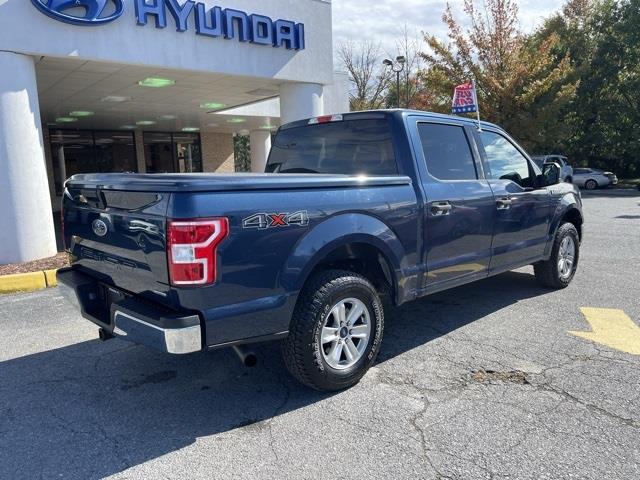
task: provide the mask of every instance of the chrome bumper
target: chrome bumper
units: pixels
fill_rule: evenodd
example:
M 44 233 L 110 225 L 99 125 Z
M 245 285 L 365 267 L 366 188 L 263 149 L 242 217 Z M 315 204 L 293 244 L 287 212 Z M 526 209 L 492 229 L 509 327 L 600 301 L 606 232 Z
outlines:
M 102 284 L 94 278 L 71 268 L 58 271 L 59 292 L 81 312 L 82 316 L 104 329 L 111 334 L 124 340 L 154 348 L 172 354 L 187 354 L 203 350 L 201 321 L 198 315 L 186 313 L 172 312 L 161 306 L 156 306 L 111 286 Z
M 187 354 L 197 352 L 202 350 L 201 335 L 201 329 L 200 324 L 186 327 L 167 329 L 147 322 L 130 314 L 115 309 L 113 317 L 113 323 L 114 325 L 112 333 L 117 337 L 136 343 L 140 343 L 151 346 L 172 354 Z

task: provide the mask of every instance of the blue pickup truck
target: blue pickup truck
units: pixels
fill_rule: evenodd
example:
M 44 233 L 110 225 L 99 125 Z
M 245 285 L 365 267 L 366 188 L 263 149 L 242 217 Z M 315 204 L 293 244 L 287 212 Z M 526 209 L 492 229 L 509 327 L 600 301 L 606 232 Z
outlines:
M 63 204 L 64 240 L 73 266 L 58 273 L 59 285 L 87 319 L 99 326 L 101 339 L 117 337 L 179 355 L 228 346 L 245 353 L 247 344 L 280 339 L 287 368 L 300 382 L 319 390 L 339 390 L 357 383 L 374 361 L 383 338 L 384 306 L 398 305 L 437 292 L 526 265 L 533 265 L 536 279 L 549 288 L 566 288 L 576 272 L 584 218 L 580 195 L 573 185 L 559 182 L 559 166 L 545 163 L 543 172 L 502 128 L 486 122 L 479 125 L 467 119 L 415 111 L 393 110 L 352 113 L 314 118 L 285 125 L 275 135 L 265 174 L 207 175 L 92 174 L 75 176 L 66 182 Z

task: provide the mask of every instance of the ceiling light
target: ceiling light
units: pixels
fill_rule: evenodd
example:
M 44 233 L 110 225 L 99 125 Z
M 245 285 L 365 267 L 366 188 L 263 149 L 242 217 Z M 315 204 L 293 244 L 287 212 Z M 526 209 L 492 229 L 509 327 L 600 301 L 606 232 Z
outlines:
M 210 123 L 206 126 L 211 127 L 217 127 L 220 125 L 217 123 Z
M 143 87 L 156 88 L 160 88 L 175 85 L 175 80 L 161 78 L 153 77 L 149 77 L 142 80 L 137 83 Z
M 91 111 L 73 111 L 69 113 L 70 116 L 75 117 L 86 117 L 93 116 L 95 113 Z
M 186 132 L 198 132 L 200 129 L 197 127 L 185 127 L 181 129 L 183 130 L 181 131 Z
M 141 126 L 147 126 L 156 124 L 156 122 L 151 120 L 139 120 L 141 121 L 136 121 L 136 125 Z
M 119 128 L 126 129 L 134 129 L 137 127 L 134 125 L 123 125 Z
M 246 121 L 245 119 L 239 118 L 234 118 L 227 120 L 227 123 L 236 124 L 245 123 Z
M 110 95 L 102 98 L 101 101 L 104 102 L 119 103 L 126 102 L 131 100 L 131 97 L 124 96 Z
M 171 115 L 167 114 L 168 115 L 162 115 L 158 117 L 159 119 L 166 120 L 173 120 L 177 118 L 175 115 Z
M 260 127 L 260 129 L 269 130 L 275 129 L 276 127 L 277 126 L 267 125 L 265 124 Z
M 55 122 L 60 123 L 69 123 L 76 122 L 77 120 L 77 118 L 69 117 L 59 117 L 55 119 Z
M 226 107 L 226 104 L 215 102 L 206 102 L 201 104 L 200 103 L 200 108 L 215 110 L 218 110 L 223 108 Z

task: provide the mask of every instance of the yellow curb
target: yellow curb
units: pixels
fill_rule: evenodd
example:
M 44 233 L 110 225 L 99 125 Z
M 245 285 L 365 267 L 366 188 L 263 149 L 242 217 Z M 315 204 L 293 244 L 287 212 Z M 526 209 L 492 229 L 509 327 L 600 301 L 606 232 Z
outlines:
M 30 292 L 56 286 L 57 284 L 56 274 L 57 270 L 42 271 L 27 273 L 7 275 L 0 276 L 0 294 L 24 292 Z
M 57 270 L 53 269 L 55 270 L 45 270 L 44 273 L 45 278 L 47 286 L 48 287 L 53 287 L 57 286 Z

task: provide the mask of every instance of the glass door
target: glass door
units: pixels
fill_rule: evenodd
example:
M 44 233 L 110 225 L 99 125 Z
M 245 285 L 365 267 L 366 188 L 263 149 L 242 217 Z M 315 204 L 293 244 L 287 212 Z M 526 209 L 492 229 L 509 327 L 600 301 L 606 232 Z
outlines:
M 202 172 L 202 157 L 199 133 L 175 133 L 145 132 L 143 136 L 144 147 L 146 163 L 146 171 L 149 173 L 183 173 Z

